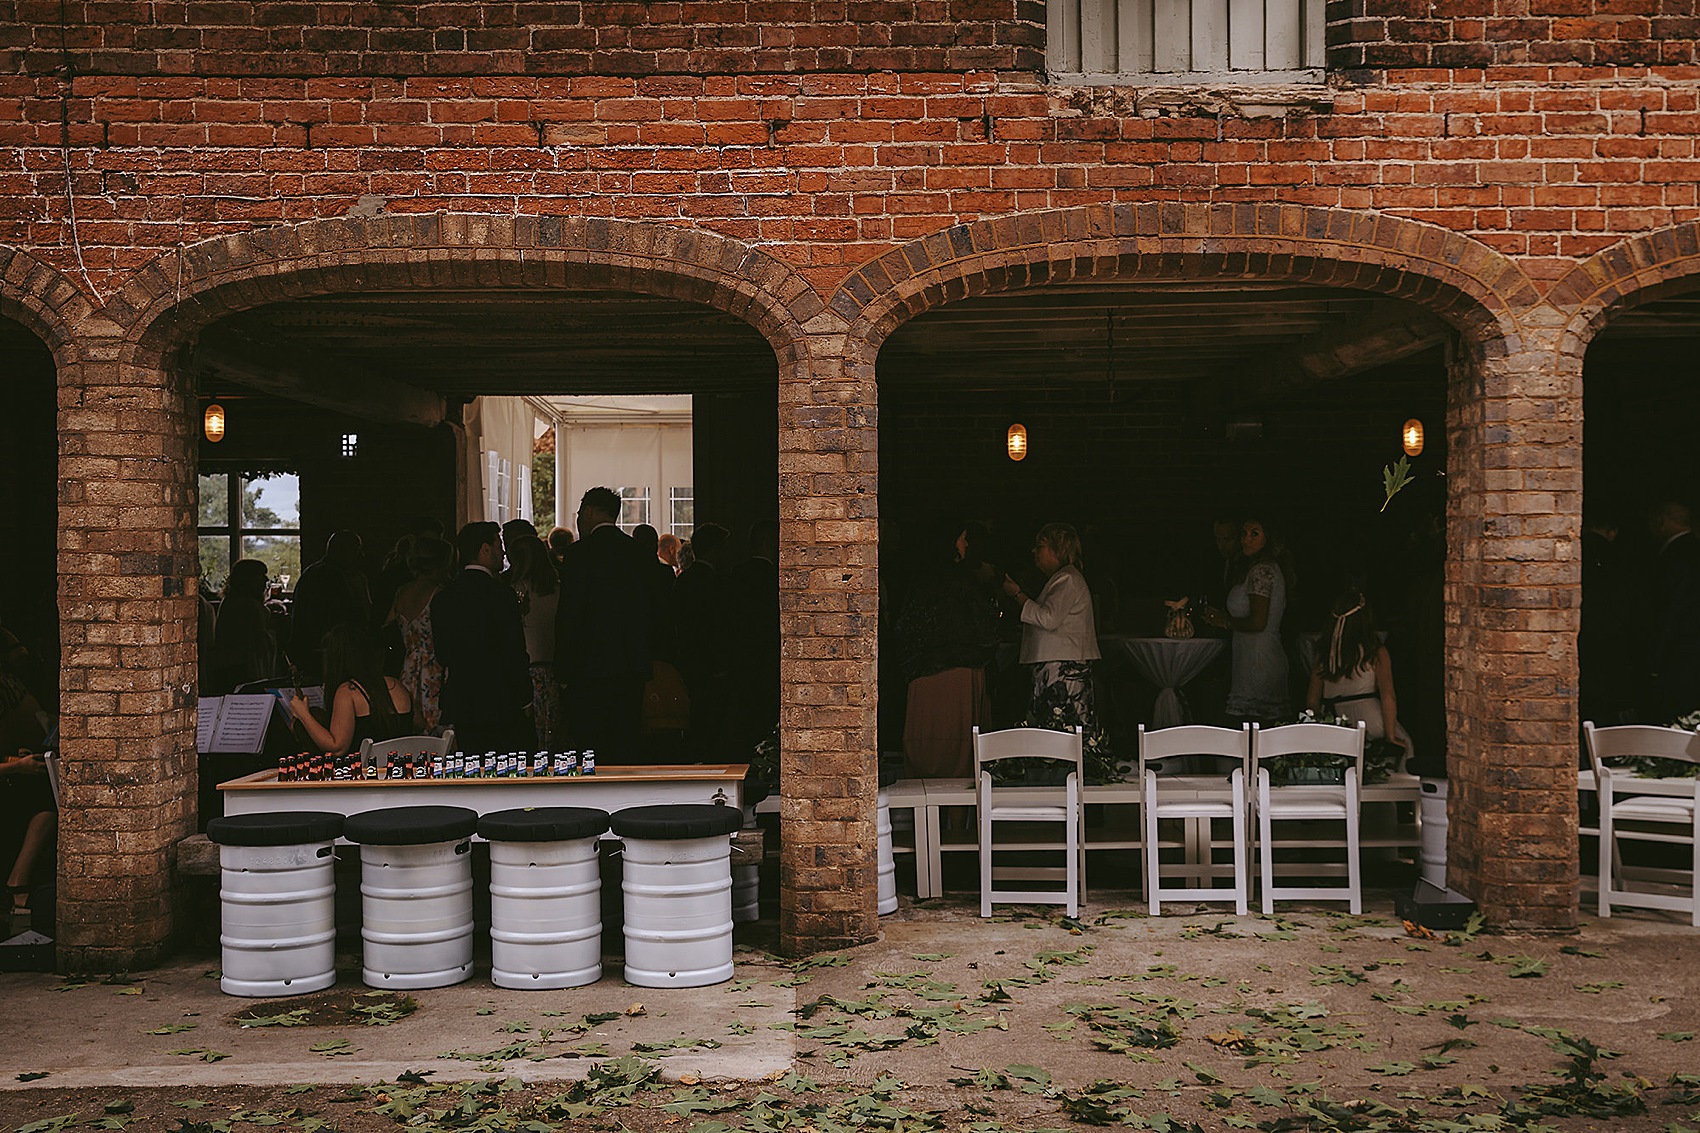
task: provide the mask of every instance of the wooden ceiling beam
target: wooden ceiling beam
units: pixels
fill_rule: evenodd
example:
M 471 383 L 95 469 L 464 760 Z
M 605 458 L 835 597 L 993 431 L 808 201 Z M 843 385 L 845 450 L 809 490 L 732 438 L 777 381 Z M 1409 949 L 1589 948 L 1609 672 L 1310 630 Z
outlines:
M 1441 319 L 1405 301 L 1380 300 L 1358 317 L 1329 326 L 1286 347 L 1272 351 L 1249 365 L 1244 361 L 1222 367 L 1198 384 L 1198 401 L 1215 402 L 1217 407 L 1229 411 L 1261 404 L 1283 395 L 1393 363 L 1450 341 L 1455 331 Z
M 201 388 L 239 386 L 375 422 L 433 427 L 446 419 L 444 396 L 295 347 L 280 350 L 215 327 L 205 331 L 189 355 L 189 366 Z

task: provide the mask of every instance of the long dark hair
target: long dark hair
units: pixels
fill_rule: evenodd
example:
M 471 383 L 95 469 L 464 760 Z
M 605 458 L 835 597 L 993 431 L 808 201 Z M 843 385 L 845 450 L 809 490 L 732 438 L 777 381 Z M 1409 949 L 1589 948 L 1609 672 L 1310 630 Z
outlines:
M 1374 660 L 1381 648 L 1372 608 L 1362 590 L 1347 589 L 1336 598 L 1331 608 L 1331 620 L 1325 628 L 1324 637 L 1325 648 L 1318 661 L 1324 679 L 1340 680 L 1352 675 Z
M 382 656 L 369 634 L 355 625 L 344 623 L 331 628 L 324 637 L 324 685 L 327 704 L 333 702 L 337 690 L 347 683 L 352 683 L 364 693 L 369 702 L 371 715 L 387 726 L 399 721 L 384 671 Z
M 547 595 L 555 593 L 559 587 L 559 578 L 546 544 L 536 535 L 521 536 L 510 549 L 514 570 L 514 580 L 523 583 L 532 594 Z
M 1241 522 L 1242 534 L 1245 525 L 1254 523 L 1262 528 L 1264 535 L 1264 548 L 1254 557 L 1242 557 L 1236 571 L 1236 581 L 1244 577 L 1257 562 L 1273 562 L 1282 573 L 1288 604 L 1292 603 L 1296 579 L 1295 564 L 1285 542 L 1280 525 L 1269 522 L 1260 511 L 1248 511 Z

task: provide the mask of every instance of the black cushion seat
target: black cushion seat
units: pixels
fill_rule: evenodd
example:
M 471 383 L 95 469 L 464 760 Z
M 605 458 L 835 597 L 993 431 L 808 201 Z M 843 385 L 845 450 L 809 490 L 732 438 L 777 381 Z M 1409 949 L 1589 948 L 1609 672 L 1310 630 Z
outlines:
M 526 807 L 485 814 L 478 822 L 478 833 L 489 842 L 558 842 L 597 837 L 609 829 L 609 815 L 600 809 L 581 807 Z
M 664 804 L 627 808 L 612 815 L 611 826 L 616 836 L 653 840 L 673 840 L 733 834 L 743 826 L 743 811 L 730 806 L 710 804 Z
M 315 811 L 286 811 L 225 816 L 208 821 L 207 836 L 214 844 L 247 847 L 265 847 L 314 844 L 334 841 L 343 833 L 345 821 L 341 814 Z
M 470 808 L 447 806 L 408 806 L 369 811 L 350 816 L 346 820 L 344 834 L 351 843 L 373 845 L 426 845 L 468 838 L 477 831 L 478 813 Z

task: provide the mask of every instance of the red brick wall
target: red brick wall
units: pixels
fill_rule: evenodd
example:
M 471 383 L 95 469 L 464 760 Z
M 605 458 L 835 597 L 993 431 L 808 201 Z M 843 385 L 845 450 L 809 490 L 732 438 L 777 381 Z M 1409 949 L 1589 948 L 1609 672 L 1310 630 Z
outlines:
M 1486 84 L 1478 72 L 1408 72 L 1395 84 L 1334 91 L 1332 109 L 1255 120 L 1208 111 L 1141 118 L 1130 97 L 1057 91 L 987 74 L 870 74 L 540 78 L 531 76 L 331 79 L 78 76 L 67 106 L 80 257 L 68 236 L 58 77 L 0 76 L 0 146 L 16 147 L 16 160 L 0 170 L 0 239 L 23 245 L 104 295 L 162 248 L 244 228 L 377 209 L 398 214 L 441 210 L 609 216 L 693 225 L 767 246 L 826 294 L 854 263 L 967 218 L 1107 202 L 1191 201 L 1292 203 L 1371 210 L 1428 221 L 1484 241 L 1545 281 L 1625 236 L 1700 217 L 1699 86 L 1646 82 L 1639 70 L 1566 71 L 1567 85 L 1548 85 L 1550 68 L 1509 69 Z
M 217 0 L 159 5 L 93 0 L 60 5 L 40 1 L 16 5 L 23 20 L 0 35 L 0 70 L 31 69 L 49 73 L 69 60 L 79 73 L 246 75 L 499 74 L 606 75 L 787 73 L 840 70 L 1038 70 L 1043 60 L 1043 5 L 1033 0 L 757 0 L 717 0 L 477 4 L 456 0 L 421 0 L 403 5 L 357 2 L 325 7 L 273 0 Z

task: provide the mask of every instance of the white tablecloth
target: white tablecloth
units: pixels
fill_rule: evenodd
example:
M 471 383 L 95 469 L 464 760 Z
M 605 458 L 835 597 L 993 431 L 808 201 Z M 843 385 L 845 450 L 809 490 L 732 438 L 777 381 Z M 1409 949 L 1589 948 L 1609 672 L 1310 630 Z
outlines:
M 1181 725 L 1185 718 L 1178 690 L 1201 673 L 1226 649 L 1226 642 L 1216 638 L 1173 639 L 1160 637 L 1123 637 L 1116 641 L 1139 672 L 1159 688 L 1150 725 L 1154 729 Z

